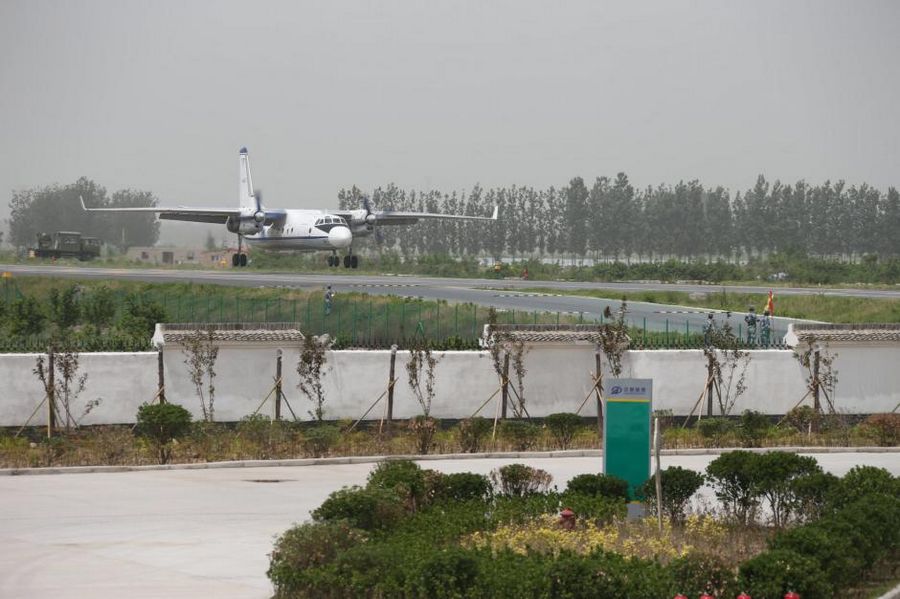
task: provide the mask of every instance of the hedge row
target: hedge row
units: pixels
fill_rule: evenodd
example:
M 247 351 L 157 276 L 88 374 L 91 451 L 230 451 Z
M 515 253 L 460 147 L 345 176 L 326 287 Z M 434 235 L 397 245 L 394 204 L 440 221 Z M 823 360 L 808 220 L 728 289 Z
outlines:
M 597 550 L 587 554 L 520 552 L 459 543 L 462 538 L 477 531 L 492 531 L 502 524 L 527 522 L 542 514 L 557 514 L 562 506 L 571 507 L 581 518 L 601 523 L 623 517 L 625 505 L 621 487 L 614 478 L 587 474 L 575 478 L 564 492 L 546 491 L 546 473 L 521 465 L 506 466 L 487 477 L 470 473 L 445 475 L 421 469 L 410 461 L 380 463 L 373 471 L 365 487 L 346 488 L 332 494 L 313 514 L 313 522 L 291 528 L 275 544 L 268 573 L 279 597 L 529 598 L 584 597 L 659 599 L 682 593 L 691 597 L 707 591 L 717 597 L 733 597 L 744 590 L 756 599 L 780 599 L 790 589 L 805 598 L 827 599 L 863 578 L 867 571 L 897 557 L 900 546 L 900 480 L 881 468 L 857 467 L 841 479 L 830 479 L 818 520 L 778 533 L 764 552 L 736 567 L 714 556 L 693 553 L 666 564 Z M 696 483 L 678 475 L 689 488 Z M 741 456 L 724 464 L 742 462 Z

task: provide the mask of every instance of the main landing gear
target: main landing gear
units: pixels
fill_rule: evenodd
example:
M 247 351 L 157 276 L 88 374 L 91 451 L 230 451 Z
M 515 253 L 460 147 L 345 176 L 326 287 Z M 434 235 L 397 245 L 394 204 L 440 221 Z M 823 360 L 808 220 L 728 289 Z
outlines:
M 343 266 L 347 268 L 357 269 L 359 263 L 358 256 L 350 254 L 343 257 Z M 341 258 L 334 251 L 333 254 L 327 258 L 327 264 L 331 267 L 338 267 L 341 263 Z
M 238 234 L 238 252 L 232 255 L 232 267 L 246 267 L 248 262 L 247 254 L 242 253 L 242 236 Z

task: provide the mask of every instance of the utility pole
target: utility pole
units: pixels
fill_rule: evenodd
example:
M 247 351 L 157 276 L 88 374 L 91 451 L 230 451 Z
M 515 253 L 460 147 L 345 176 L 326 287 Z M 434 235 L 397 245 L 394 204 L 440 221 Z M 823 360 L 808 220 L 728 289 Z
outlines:
M 278 349 L 276 353 L 276 372 L 275 395 L 275 421 L 281 420 L 282 381 L 282 350 Z

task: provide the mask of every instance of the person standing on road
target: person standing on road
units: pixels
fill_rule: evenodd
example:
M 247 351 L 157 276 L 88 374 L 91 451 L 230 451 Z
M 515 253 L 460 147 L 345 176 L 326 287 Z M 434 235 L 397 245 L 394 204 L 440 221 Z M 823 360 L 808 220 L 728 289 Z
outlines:
M 703 326 L 704 344 L 706 346 L 710 346 L 712 343 L 712 338 L 714 331 L 716 327 L 714 319 L 714 314 L 710 312 L 706 321 Z
M 327 316 L 331 314 L 334 296 L 334 293 L 331 286 L 329 284 L 324 295 L 324 301 L 325 315 Z

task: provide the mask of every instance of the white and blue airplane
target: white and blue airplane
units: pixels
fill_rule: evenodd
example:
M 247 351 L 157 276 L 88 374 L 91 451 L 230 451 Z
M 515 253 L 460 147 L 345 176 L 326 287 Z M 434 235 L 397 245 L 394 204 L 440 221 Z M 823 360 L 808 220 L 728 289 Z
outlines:
M 249 244 L 265 249 L 303 251 L 329 251 L 328 264 L 335 267 L 340 265 L 339 250 L 347 250 L 342 260 L 345 268 L 358 268 L 358 256 L 352 253 L 353 238 L 367 236 L 374 232 L 376 226 L 414 224 L 421 219 L 443 219 L 481 221 L 496 221 L 499 209 L 495 206 L 491 217 L 382 210 L 374 210 L 367 199 L 363 199 L 364 208 L 352 210 L 272 209 L 264 208 L 260 192 L 254 191 L 247 148 L 241 148 L 239 160 L 239 207 L 224 209 L 191 207 L 162 208 L 158 207 L 102 208 L 87 208 L 81 198 L 82 209 L 89 212 L 145 212 L 156 213 L 160 219 L 222 224 L 231 232 L 238 235 L 238 252 L 232 256 L 233 266 L 247 266 L 247 255 L 241 252 L 241 242 L 245 239 Z

